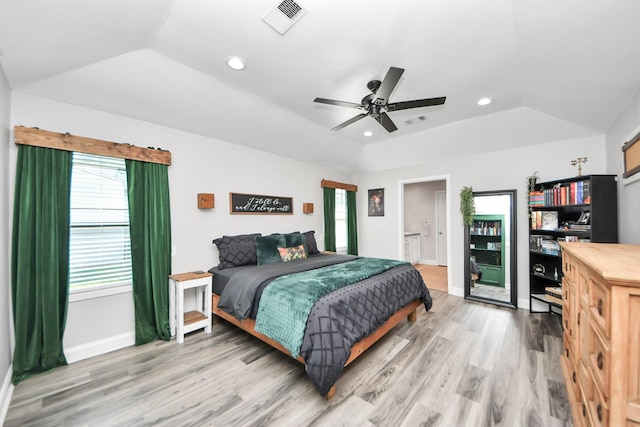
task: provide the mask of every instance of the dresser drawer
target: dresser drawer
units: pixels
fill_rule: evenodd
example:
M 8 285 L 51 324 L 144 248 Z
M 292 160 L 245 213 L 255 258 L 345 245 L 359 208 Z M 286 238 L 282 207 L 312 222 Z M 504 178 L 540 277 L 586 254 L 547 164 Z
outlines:
M 563 277 L 568 279 L 570 283 L 575 283 L 575 278 L 574 273 L 577 269 L 577 265 L 575 261 L 572 256 L 568 254 L 563 252 L 562 256 L 563 260 L 562 268 L 563 272 Z
M 608 400 L 608 396 L 610 372 L 610 363 L 609 348 L 608 346 L 598 332 L 591 328 L 590 331 L 590 347 L 589 358 L 590 366 L 594 374 L 595 381 L 597 382 L 599 387 L 603 392 L 604 398 Z
M 593 400 L 589 400 L 589 407 L 590 417 L 594 427 L 608 427 L 609 412 L 608 407 L 605 401 L 599 388 L 595 384 L 593 396 Z
M 579 376 L 571 349 L 569 349 L 569 356 L 567 360 L 567 365 L 569 372 L 569 380 L 577 401 L 581 401 L 585 402 L 582 397 L 582 394 L 580 389 L 580 385 Z
M 589 282 L 589 303 L 591 320 L 604 336 L 606 338 L 610 338 L 610 312 L 611 296 L 609 288 L 598 280 L 592 278 Z
M 578 299 L 579 297 L 578 305 L 582 307 L 587 311 L 589 306 L 590 286 L 590 281 L 589 276 L 585 276 L 579 273 L 577 280 L 578 290 Z
M 593 400 L 594 387 L 592 379 L 590 373 L 591 373 L 589 367 L 584 364 L 582 360 L 579 360 L 577 367 L 578 379 L 581 391 L 581 397 L 582 401 L 586 401 Z

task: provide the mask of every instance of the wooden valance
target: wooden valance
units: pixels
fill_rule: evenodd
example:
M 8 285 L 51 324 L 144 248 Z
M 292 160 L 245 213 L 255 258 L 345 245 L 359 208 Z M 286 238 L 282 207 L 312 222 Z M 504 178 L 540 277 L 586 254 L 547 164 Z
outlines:
M 344 189 L 342 190 L 357 192 L 357 186 L 352 184 L 348 184 L 334 181 L 322 179 L 321 184 L 321 188 L 325 188 Z
M 68 133 L 63 134 L 34 128 L 29 128 L 22 126 L 15 126 L 14 131 L 14 139 L 16 145 L 26 145 L 57 149 L 112 157 L 167 165 L 171 165 L 171 152 L 150 148 L 144 148 L 128 144 L 111 142 L 72 135 Z

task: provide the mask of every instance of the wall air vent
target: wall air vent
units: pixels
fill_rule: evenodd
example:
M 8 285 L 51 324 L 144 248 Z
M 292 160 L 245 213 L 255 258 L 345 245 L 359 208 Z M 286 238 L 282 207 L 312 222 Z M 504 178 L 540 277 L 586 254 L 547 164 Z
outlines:
M 292 0 L 285 0 L 271 7 L 261 19 L 281 35 L 283 35 L 309 11 L 304 6 L 297 2 Z

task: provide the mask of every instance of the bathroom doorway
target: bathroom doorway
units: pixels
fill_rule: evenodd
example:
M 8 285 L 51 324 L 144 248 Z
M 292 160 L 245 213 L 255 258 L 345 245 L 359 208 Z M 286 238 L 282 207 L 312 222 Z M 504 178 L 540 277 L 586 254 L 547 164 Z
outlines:
M 413 263 L 425 278 L 426 285 L 448 292 L 448 284 L 451 279 L 447 268 L 449 253 L 449 226 L 448 222 L 449 212 L 448 176 L 437 176 L 400 181 L 400 229 L 402 258 Z

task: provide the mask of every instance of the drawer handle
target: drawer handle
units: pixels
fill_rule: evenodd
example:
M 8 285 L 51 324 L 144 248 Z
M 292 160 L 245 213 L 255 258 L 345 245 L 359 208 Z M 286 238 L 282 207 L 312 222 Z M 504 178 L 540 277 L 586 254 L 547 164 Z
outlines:
M 601 404 L 598 404 L 596 407 L 596 411 L 598 419 L 601 423 L 602 419 L 602 408 Z
M 602 316 L 602 308 L 603 303 L 602 298 L 599 298 L 597 304 L 597 306 L 598 314 Z
M 599 352 L 597 356 L 597 365 L 600 370 L 604 369 L 603 368 L 603 356 L 602 352 Z
M 586 417 L 586 406 L 583 402 L 582 407 L 583 418 L 584 417 Z
M 565 349 L 566 356 L 568 359 L 569 355 L 569 351 L 568 348 Z
M 580 313 L 578 313 L 577 318 L 577 324 L 580 325 Z
M 576 374 L 577 373 L 573 372 L 572 377 L 573 382 L 575 383 L 576 381 Z

